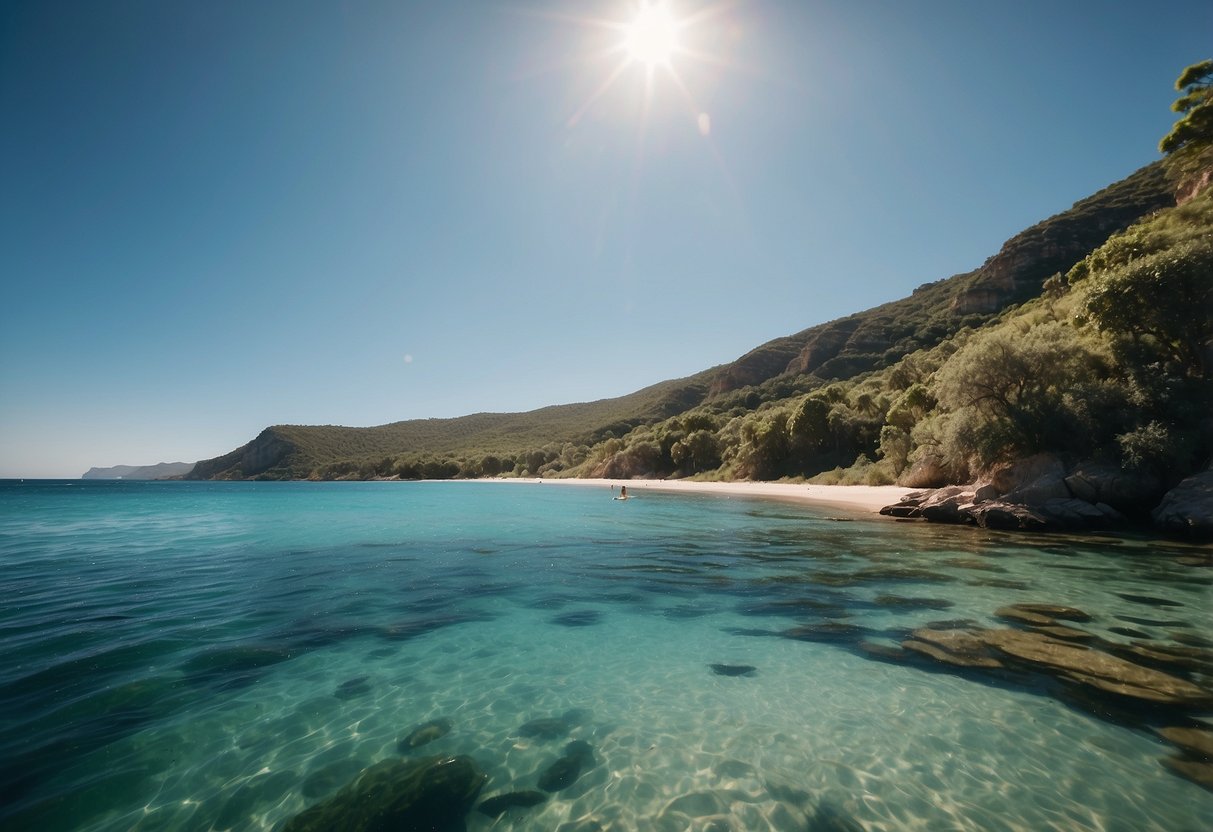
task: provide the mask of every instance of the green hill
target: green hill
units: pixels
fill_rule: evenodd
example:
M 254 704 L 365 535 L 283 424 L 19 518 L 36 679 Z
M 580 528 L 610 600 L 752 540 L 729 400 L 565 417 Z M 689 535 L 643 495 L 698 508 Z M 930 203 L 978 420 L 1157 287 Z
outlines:
M 639 425 L 660 421 L 701 403 L 708 392 L 707 372 L 689 378 L 659 383 L 626 396 L 585 403 L 552 406 L 524 413 L 480 413 L 456 418 L 412 420 L 365 428 L 283 425 L 267 428 L 251 442 L 221 457 L 198 462 L 188 479 L 303 478 L 312 476 L 389 475 L 388 470 L 372 470 L 388 459 L 407 454 L 418 458 L 419 464 L 437 458 L 498 456 L 512 461 L 529 450 L 556 442 L 590 445 L 610 437 L 624 435 Z
M 1116 232 L 1175 201 L 1160 163 L 1155 163 L 1013 237 L 978 269 L 919 286 L 910 296 L 763 344 L 732 362 L 685 379 L 664 382 L 619 398 L 548 407 L 526 413 L 482 413 L 451 419 L 413 420 L 366 428 L 282 425 L 270 427 L 244 446 L 222 456 L 197 463 L 189 477 L 194 479 L 482 476 L 500 473 L 552 474 L 603 473 L 603 459 L 623 449 L 603 446 L 612 440 L 626 446 L 625 437 L 698 410 L 707 419 L 699 429 L 719 430 L 724 413 L 734 416 L 819 388 L 823 383 L 848 381 L 898 365 L 908 355 L 935 347 L 963 331 L 985 325 L 1009 307 L 1038 295 L 1048 277 L 1067 271 Z M 658 449 L 652 472 L 675 473 L 671 452 L 676 438 Z M 641 467 L 654 452 L 641 453 Z M 625 466 L 617 474 L 638 473 Z

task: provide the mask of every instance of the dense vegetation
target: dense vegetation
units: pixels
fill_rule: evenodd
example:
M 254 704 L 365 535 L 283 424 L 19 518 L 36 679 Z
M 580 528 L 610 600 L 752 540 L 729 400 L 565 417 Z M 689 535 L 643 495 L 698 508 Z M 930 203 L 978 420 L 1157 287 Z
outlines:
M 612 400 L 547 408 L 527 414 L 479 414 L 458 419 L 412 421 L 365 429 L 288 426 L 270 428 L 247 446 L 197 466 L 194 477 L 434 478 L 496 476 L 702 477 L 763 479 L 811 477 L 819 481 L 933 485 L 966 480 L 995 463 L 1045 451 L 1071 458 L 1100 460 L 1171 482 L 1207 464 L 1213 449 L 1213 367 L 1213 189 L 1193 184 L 1206 181 L 1213 138 L 1209 92 L 1213 61 L 1185 70 L 1176 109 L 1193 122 L 1169 148 L 1172 155 L 1013 237 L 978 270 L 920 286 L 912 296 L 762 345 L 728 365 Z M 1175 190 L 1200 194 L 1177 206 Z

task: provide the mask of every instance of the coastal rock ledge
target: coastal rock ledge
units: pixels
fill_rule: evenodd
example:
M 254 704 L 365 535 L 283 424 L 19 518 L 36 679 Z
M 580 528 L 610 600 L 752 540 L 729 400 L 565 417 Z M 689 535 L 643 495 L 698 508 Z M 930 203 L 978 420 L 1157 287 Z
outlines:
M 1185 479 L 1167 494 L 1152 514 L 1155 525 L 1166 532 L 1204 539 L 1213 539 L 1213 469 Z
M 909 493 L 899 503 L 881 508 L 880 514 L 897 518 L 921 518 L 933 522 L 969 524 L 991 529 L 1035 531 L 1077 531 L 1107 529 L 1126 524 L 1127 517 L 1151 519 L 1159 529 L 1169 534 L 1201 539 L 1213 539 L 1213 469 L 1186 479 L 1165 494 L 1159 482 L 1150 476 L 1127 473 L 1114 466 L 1098 463 L 1082 463 L 1068 470 L 1059 459 L 1050 455 L 1040 455 L 993 469 L 987 477 L 969 485 L 955 485 Z

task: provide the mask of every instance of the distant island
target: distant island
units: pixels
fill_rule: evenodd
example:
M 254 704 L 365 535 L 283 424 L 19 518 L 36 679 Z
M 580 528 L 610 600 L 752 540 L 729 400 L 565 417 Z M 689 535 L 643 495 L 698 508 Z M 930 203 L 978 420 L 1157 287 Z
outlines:
M 175 462 L 162 462 L 152 465 L 138 466 L 122 465 L 107 467 L 93 467 L 82 475 L 81 479 L 99 479 L 152 480 L 184 477 L 195 467 L 195 463 Z

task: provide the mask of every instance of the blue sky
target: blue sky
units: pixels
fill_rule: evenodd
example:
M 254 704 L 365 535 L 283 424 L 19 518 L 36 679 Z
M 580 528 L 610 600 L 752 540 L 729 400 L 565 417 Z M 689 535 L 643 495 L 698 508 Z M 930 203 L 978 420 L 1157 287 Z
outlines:
M 671 1 L 682 49 L 647 82 L 643 63 L 622 64 L 621 31 L 592 22 L 629 20 L 635 0 L 410 2 L 7 1 L 0 6 L 0 476 L 78 476 L 90 466 L 204 459 L 234 449 L 271 423 L 370 425 L 405 419 L 517 410 L 615 396 L 731 360 L 764 341 L 909 294 L 917 285 L 977 267 L 1013 234 L 1157 158 L 1156 143 L 1172 122 L 1173 81 L 1183 66 L 1213 55 L 1213 4 L 1089 2 Z

